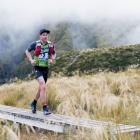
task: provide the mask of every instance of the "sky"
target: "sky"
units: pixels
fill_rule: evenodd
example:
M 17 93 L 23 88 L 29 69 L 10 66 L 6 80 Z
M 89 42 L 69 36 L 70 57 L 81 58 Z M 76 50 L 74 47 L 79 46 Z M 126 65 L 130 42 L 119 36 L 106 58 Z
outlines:
M 140 1 L 138 0 L 0 0 L 0 10 L 1 24 L 6 24 L 10 26 L 16 26 L 21 28 L 25 28 L 33 24 L 35 25 L 41 23 L 45 20 L 49 22 L 52 21 L 52 22 L 59 21 L 66 19 L 73 20 L 79 20 L 83 22 L 93 22 L 98 19 L 103 18 L 116 18 L 114 19 L 121 18 L 139 18 L 140 12 Z
M 1 33 L 7 31 L 8 31 L 12 38 L 13 38 L 13 43 L 15 40 L 14 35 L 16 36 L 21 32 L 26 34 L 27 31 L 29 34 L 34 31 L 37 27 L 42 26 L 47 23 L 55 24 L 56 23 L 60 21 L 66 20 L 76 22 L 89 23 L 93 23 L 99 21 L 100 19 L 104 19 L 113 20 L 111 19 L 119 20 L 128 21 L 126 20 L 132 21 L 132 24 L 137 21 L 138 22 L 137 26 L 132 33 L 134 34 L 133 37 L 131 33 L 130 37 L 131 37 L 134 43 L 136 37 L 138 41 L 138 36 L 140 33 L 140 26 L 139 22 L 140 18 L 140 0 L 0 0 L 0 31 Z M 12 32 L 14 34 L 10 34 Z

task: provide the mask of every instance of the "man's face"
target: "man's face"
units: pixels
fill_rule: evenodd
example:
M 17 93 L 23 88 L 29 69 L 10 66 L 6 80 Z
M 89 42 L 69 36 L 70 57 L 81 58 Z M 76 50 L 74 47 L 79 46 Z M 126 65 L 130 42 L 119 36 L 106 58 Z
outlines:
M 48 40 L 48 33 L 45 32 L 40 35 L 40 40 L 44 42 L 47 42 Z

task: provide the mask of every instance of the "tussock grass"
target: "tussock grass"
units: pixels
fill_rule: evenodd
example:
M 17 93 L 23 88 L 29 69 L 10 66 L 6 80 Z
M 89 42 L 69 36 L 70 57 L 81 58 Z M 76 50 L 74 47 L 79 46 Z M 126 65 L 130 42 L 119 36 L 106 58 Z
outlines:
M 20 138 L 18 134 L 15 134 L 17 133 L 13 131 L 13 130 L 9 125 L 9 124 L 4 125 L 0 124 L 0 140 L 20 140 Z M 0 121 L 2 121 L 1 119 Z
M 75 116 L 81 118 L 86 118 L 102 120 L 107 120 L 112 121 L 116 123 L 123 123 L 136 125 L 140 125 L 140 70 L 136 69 L 129 69 L 125 72 L 111 73 L 113 72 L 106 73 L 102 72 L 94 75 L 87 75 L 68 77 L 55 77 L 48 80 L 48 84 L 46 86 L 47 91 L 46 92 L 48 99 L 49 108 L 53 111 L 57 113 L 71 116 Z M 37 91 L 38 85 L 36 79 L 31 81 L 26 81 L 18 83 L 7 84 L 0 86 L 0 103 L 8 105 L 18 106 L 20 107 L 29 108 L 28 104 L 32 99 Z M 96 134 L 88 132 L 84 133 L 79 131 L 78 135 L 70 136 L 72 135 L 59 136 L 63 139 L 73 140 L 79 137 L 82 139 L 96 139 L 94 140 L 103 139 L 108 140 L 112 136 L 102 128 L 98 128 L 95 132 Z M 125 140 L 130 139 L 130 135 L 126 135 L 124 136 L 118 136 L 118 139 L 123 139 Z M 43 135 L 44 139 L 51 139 L 51 136 L 50 137 Z M 38 107 L 40 110 L 41 106 L 39 103 Z M 60 135 L 52 136 L 52 138 L 56 137 Z
M 110 119 L 121 122 L 127 121 L 127 119 L 137 120 L 135 119 L 137 115 L 137 113 L 136 112 L 140 99 L 137 88 L 135 88 L 135 83 L 137 83 L 137 79 L 131 75 L 129 75 L 129 71 L 125 72 L 115 73 L 100 73 L 95 75 L 89 76 L 84 76 L 80 77 L 78 76 L 70 77 L 54 78 L 49 80 L 48 87 L 50 86 L 53 87 L 57 100 L 59 100 L 60 104 L 58 104 L 57 109 L 57 113 L 68 115 L 87 118 Z M 136 74 L 136 72 L 134 69 L 133 73 Z

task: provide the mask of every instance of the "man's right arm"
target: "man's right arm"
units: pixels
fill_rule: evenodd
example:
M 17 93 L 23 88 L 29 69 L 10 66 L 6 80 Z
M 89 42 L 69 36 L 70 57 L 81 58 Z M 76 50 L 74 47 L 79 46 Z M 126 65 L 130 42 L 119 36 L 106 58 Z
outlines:
M 35 50 L 36 43 L 34 42 L 29 46 L 30 47 L 26 49 L 25 53 L 28 59 L 33 66 L 34 64 L 35 66 L 36 62 L 33 58 L 32 60 L 32 56 L 30 52 L 33 50 Z
M 26 55 L 28 59 L 32 65 L 37 64 L 34 62 L 36 61 L 32 59 L 32 55 L 31 54 L 28 50 L 28 48 L 25 52 Z

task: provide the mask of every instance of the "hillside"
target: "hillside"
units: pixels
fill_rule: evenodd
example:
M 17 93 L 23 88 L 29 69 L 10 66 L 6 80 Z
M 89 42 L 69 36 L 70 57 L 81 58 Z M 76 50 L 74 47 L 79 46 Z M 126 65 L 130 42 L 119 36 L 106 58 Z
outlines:
M 75 73 L 79 73 L 80 74 L 84 73 L 85 74 L 89 74 L 96 73 L 102 71 L 111 71 L 115 72 L 124 70 L 133 65 L 135 67 L 139 67 L 140 61 L 140 45 L 130 45 L 128 46 L 122 46 L 114 48 L 98 48 L 77 50 L 71 49 L 71 51 L 66 51 L 63 53 L 58 57 L 57 56 L 56 64 L 52 65 L 51 64 L 50 70 L 51 68 L 50 72 L 53 74 L 60 74 L 70 76 L 75 75 Z M 27 62 L 29 61 L 25 60 L 19 64 L 16 68 L 15 71 L 15 75 L 20 78 L 25 78 L 30 72 L 31 74 L 31 65 Z
M 79 51 L 72 51 L 64 54 L 60 57 L 57 59 L 57 63 L 53 66 L 51 68 L 53 72 L 58 73 L 60 72 L 64 74 L 65 75 L 72 75 L 76 72 L 81 73 L 87 73 L 85 74 L 95 73 L 101 71 L 112 71 L 116 72 L 118 71 L 127 69 L 128 67 L 132 65 L 136 67 L 139 67 L 140 61 L 140 45 L 132 45 L 128 46 L 123 46 L 115 48 L 110 48 L 94 49 L 90 49 Z
M 137 64 L 137 60 L 133 60 L 127 59 L 131 62 L 126 62 L 127 58 L 126 57 L 124 63 L 121 63 L 122 55 L 120 59 L 115 57 L 120 57 L 122 51 L 123 53 L 126 51 L 121 50 L 117 50 L 117 54 L 111 49 L 108 50 L 104 49 L 102 52 L 99 48 L 107 48 L 111 48 L 115 46 L 120 46 L 123 44 L 129 44 L 134 42 L 129 42 L 129 34 L 133 28 L 131 25 L 131 22 L 122 28 L 122 25 L 125 25 L 125 22 L 109 21 L 104 21 L 100 21 L 93 24 L 87 24 L 76 22 L 61 22 L 53 25 L 47 24 L 44 26 L 52 31 L 51 37 L 50 37 L 53 42 L 55 42 L 56 46 L 58 60 L 56 65 L 52 69 L 57 73 L 62 72 L 67 75 L 72 75 L 72 72 L 78 71 L 86 73 L 87 72 L 92 71 L 106 70 L 117 71 L 121 69 L 125 69 L 129 65 Z M 24 79 L 26 77 L 30 74 L 32 70 L 31 66 L 25 59 L 25 53 L 24 55 L 25 50 L 29 45 L 34 40 L 38 39 L 38 32 L 41 27 L 37 27 L 34 31 L 26 31 L 21 34 L 18 32 L 4 32 L 0 33 L 0 84 L 4 83 L 16 77 Z M 80 53 L 81 50 L 90 48 L 98 48 L 97 50 L 96 52 L 92 51 L 84 52 Z M 131 56 L 131 48 L 134 46 L 129 46 L 130 50 L 129 54 L 125 54 Z M 135 53 L 140 53 L 134 50 L 134 55 L 138 55 Z M 116 62 L 120 63 L 116 68 Z M 103 60 L 104 62 L 103 64 L 99 63 Z M 125 57 L 123 54 L 123 59 Z M 109 60 L 109 62 L 105 62 Z M 119 59 L 120 61 L 116 60 Z M 121 47 L 118 48 L 121 49 Z

